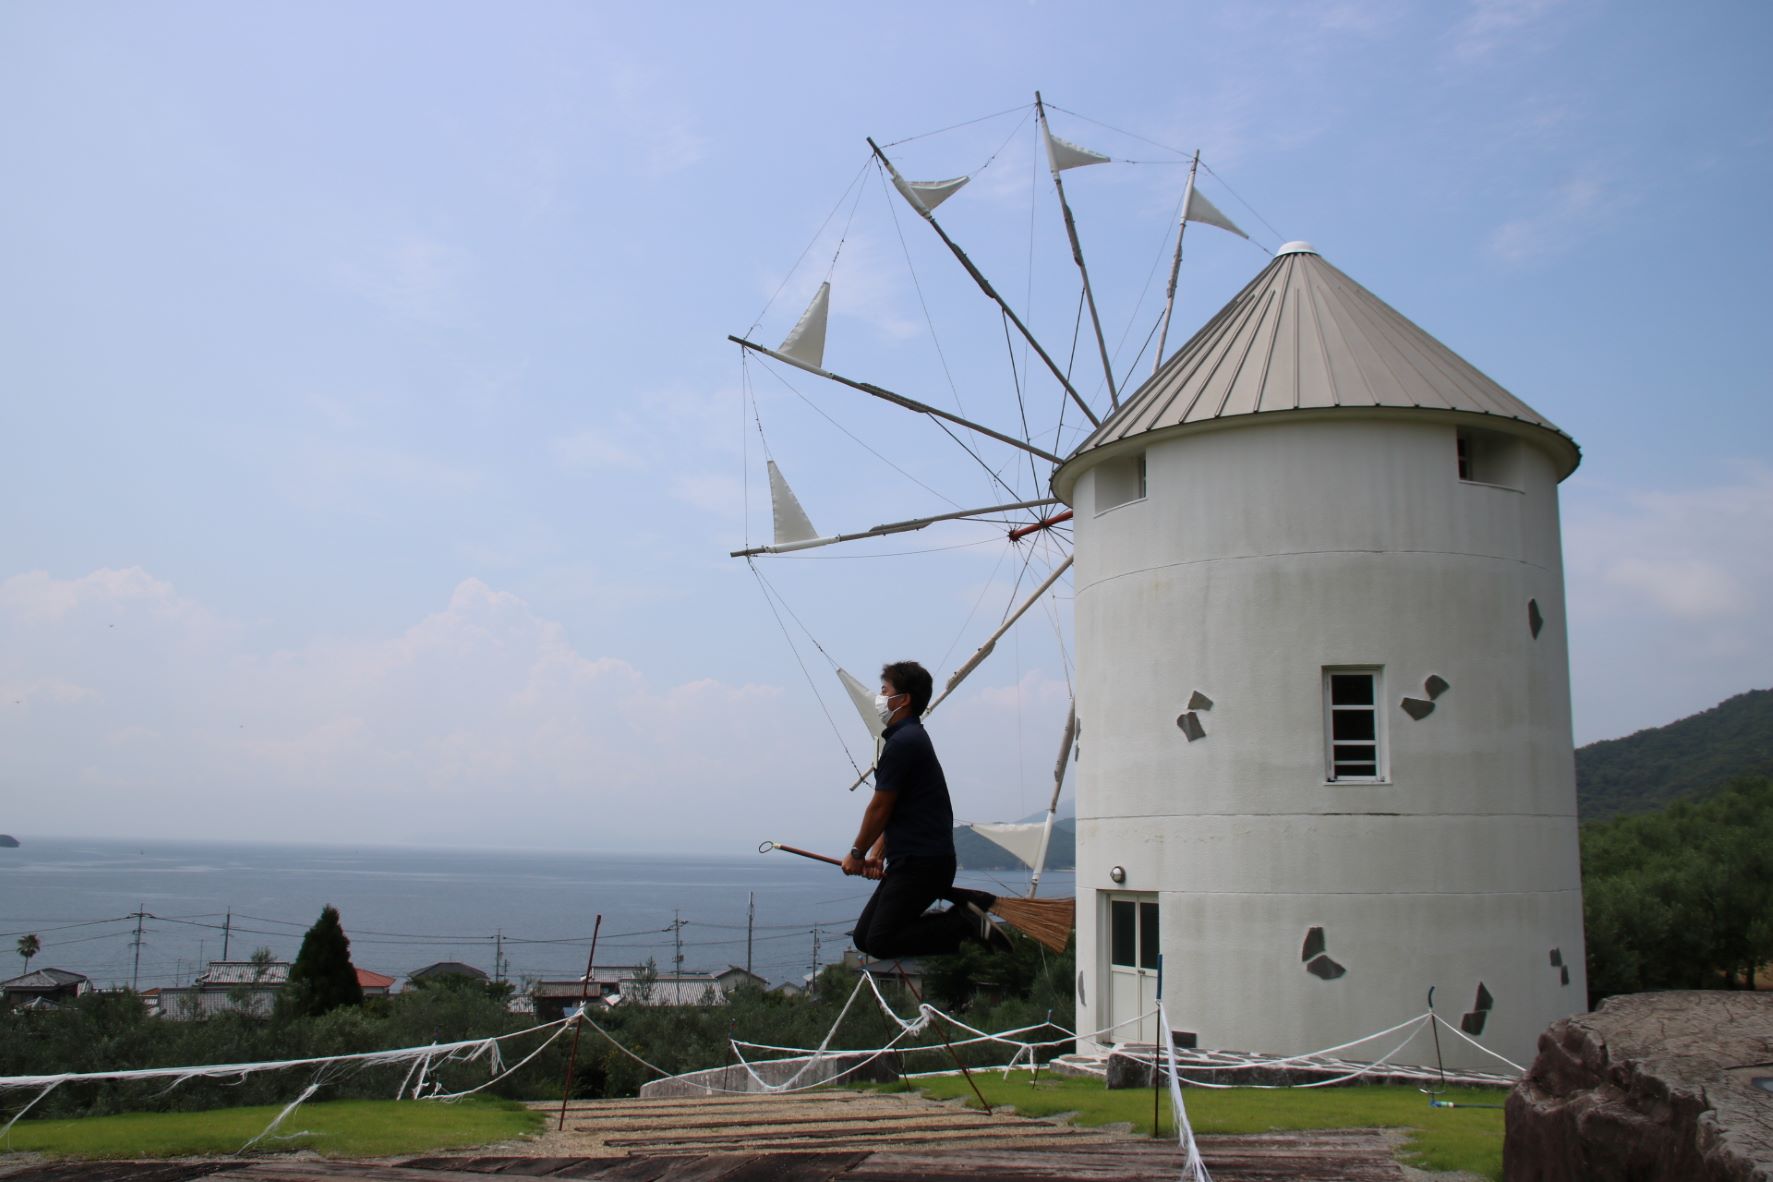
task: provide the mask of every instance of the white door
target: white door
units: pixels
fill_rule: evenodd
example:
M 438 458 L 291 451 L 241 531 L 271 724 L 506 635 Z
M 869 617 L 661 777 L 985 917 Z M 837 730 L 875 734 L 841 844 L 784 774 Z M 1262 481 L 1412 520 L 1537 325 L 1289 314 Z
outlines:
M 1105 909 L 1107 1005 L 1102 1026 L 1115 1028 L 1102 1035 L 1103 1042 L 1155 1042 L 1160 1028 L 1156 1016 L 1159 952 L 1159 911 L 1156 894 L 1114 893 L 1103 892 Z

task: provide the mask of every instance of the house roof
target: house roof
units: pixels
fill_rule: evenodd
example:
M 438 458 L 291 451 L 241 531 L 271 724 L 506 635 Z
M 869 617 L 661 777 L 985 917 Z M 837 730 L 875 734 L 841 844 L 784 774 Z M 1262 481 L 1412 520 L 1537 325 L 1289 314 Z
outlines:
M 464 976 L 484 980 L 489 979 L 487 973 L 480 969 L 462 962 L 446 961 L 427 965 L 408 974 L 408 980 L 414 980 L 440 976 Z
M 89 981 L 84 975 L 51 967 L 32 971 L 24 975 L 0 982 L 0 989 L 17 991 L 54 990 Z
M 287 983 L 291 966 L 290 962 L 270 961 L 261 966 L 252 961 L 212 961 L 204 972 L 197 977 L 199 986 L 220 987 L 246 986 L 279 987 Z
M 355 971 L 358 983 L 361 988 L 390 988 L 397 978 L 378 973 L 359 967 L 353 966 Z
M 1319 255 L 1307 242 L 1288 243 L 1256 277 L 1074 450 L 1054 476 L 1054 489 L 1068 502 L 1075 479 L 1090 464 L 1078 462 L 1099 449 L 1152 432 L 1179 433 L 1218 427 L 1259 415 L 1420 410 L 1484 417 L 1534 434 L 1561 459 L 1560 479 L 1575 469 L 1581 456 L 1573 438 Z

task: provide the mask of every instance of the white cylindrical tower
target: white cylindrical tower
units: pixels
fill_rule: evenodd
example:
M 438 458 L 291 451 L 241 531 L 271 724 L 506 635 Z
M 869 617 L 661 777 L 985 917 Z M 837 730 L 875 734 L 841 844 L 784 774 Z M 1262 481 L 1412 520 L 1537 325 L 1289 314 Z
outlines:
M 1053 486 L 1075 510 L 1078 666 L 1078 1030 L 1124 1025 L 1100 1041 L 1151 1039 L 1159 954 L 1170 1023 L 1209 1047 L 1291 1055 L 1342 1044 L 1420 1014 L 1433 987 L 1437 1012 L 1482 1045 L 1524 1065 L 1549 1022 L 1586 1007 L 1583 937 L 1557 486 L 1580 458 L 1569 437 L 1298 242 L 1289 246 L 1065 462 Z M 1457 1037 L 1442 1035 L 1447 1065 L 1498 1071 L 1500 1064 Z M 1392 1047 L 1368 1043 L 1348 1056 L 1373 1059 Z

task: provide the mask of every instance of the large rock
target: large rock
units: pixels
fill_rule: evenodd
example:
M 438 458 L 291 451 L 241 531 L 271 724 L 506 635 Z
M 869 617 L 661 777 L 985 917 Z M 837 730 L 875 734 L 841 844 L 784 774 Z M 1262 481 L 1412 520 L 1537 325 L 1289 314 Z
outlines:
M 1773 996 L 1738 992 L 1672 992 L 1614 997 L 1597 1011 L 1560 1020 L 1540 1036 L 1535 1063 L 1507 1101 L 1503 1175 L 1508 1182 L 1773 1182 L 1773 1083 Z

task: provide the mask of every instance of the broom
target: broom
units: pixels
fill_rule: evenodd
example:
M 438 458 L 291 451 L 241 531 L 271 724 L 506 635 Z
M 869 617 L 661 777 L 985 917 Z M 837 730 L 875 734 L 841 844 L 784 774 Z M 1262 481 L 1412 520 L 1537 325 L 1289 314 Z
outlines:
M 1075 923 L 1075 900 L 1071 898 L 1038 899 L 1034 898 L 998 897 L 989 909 L 1008 925 L 1056 953 L 1062 952 L 1069 942 Z M 843 860 L 772 841 L 764 841 L 758 847 L 760 854 L 778 850 L 841 867 Z

